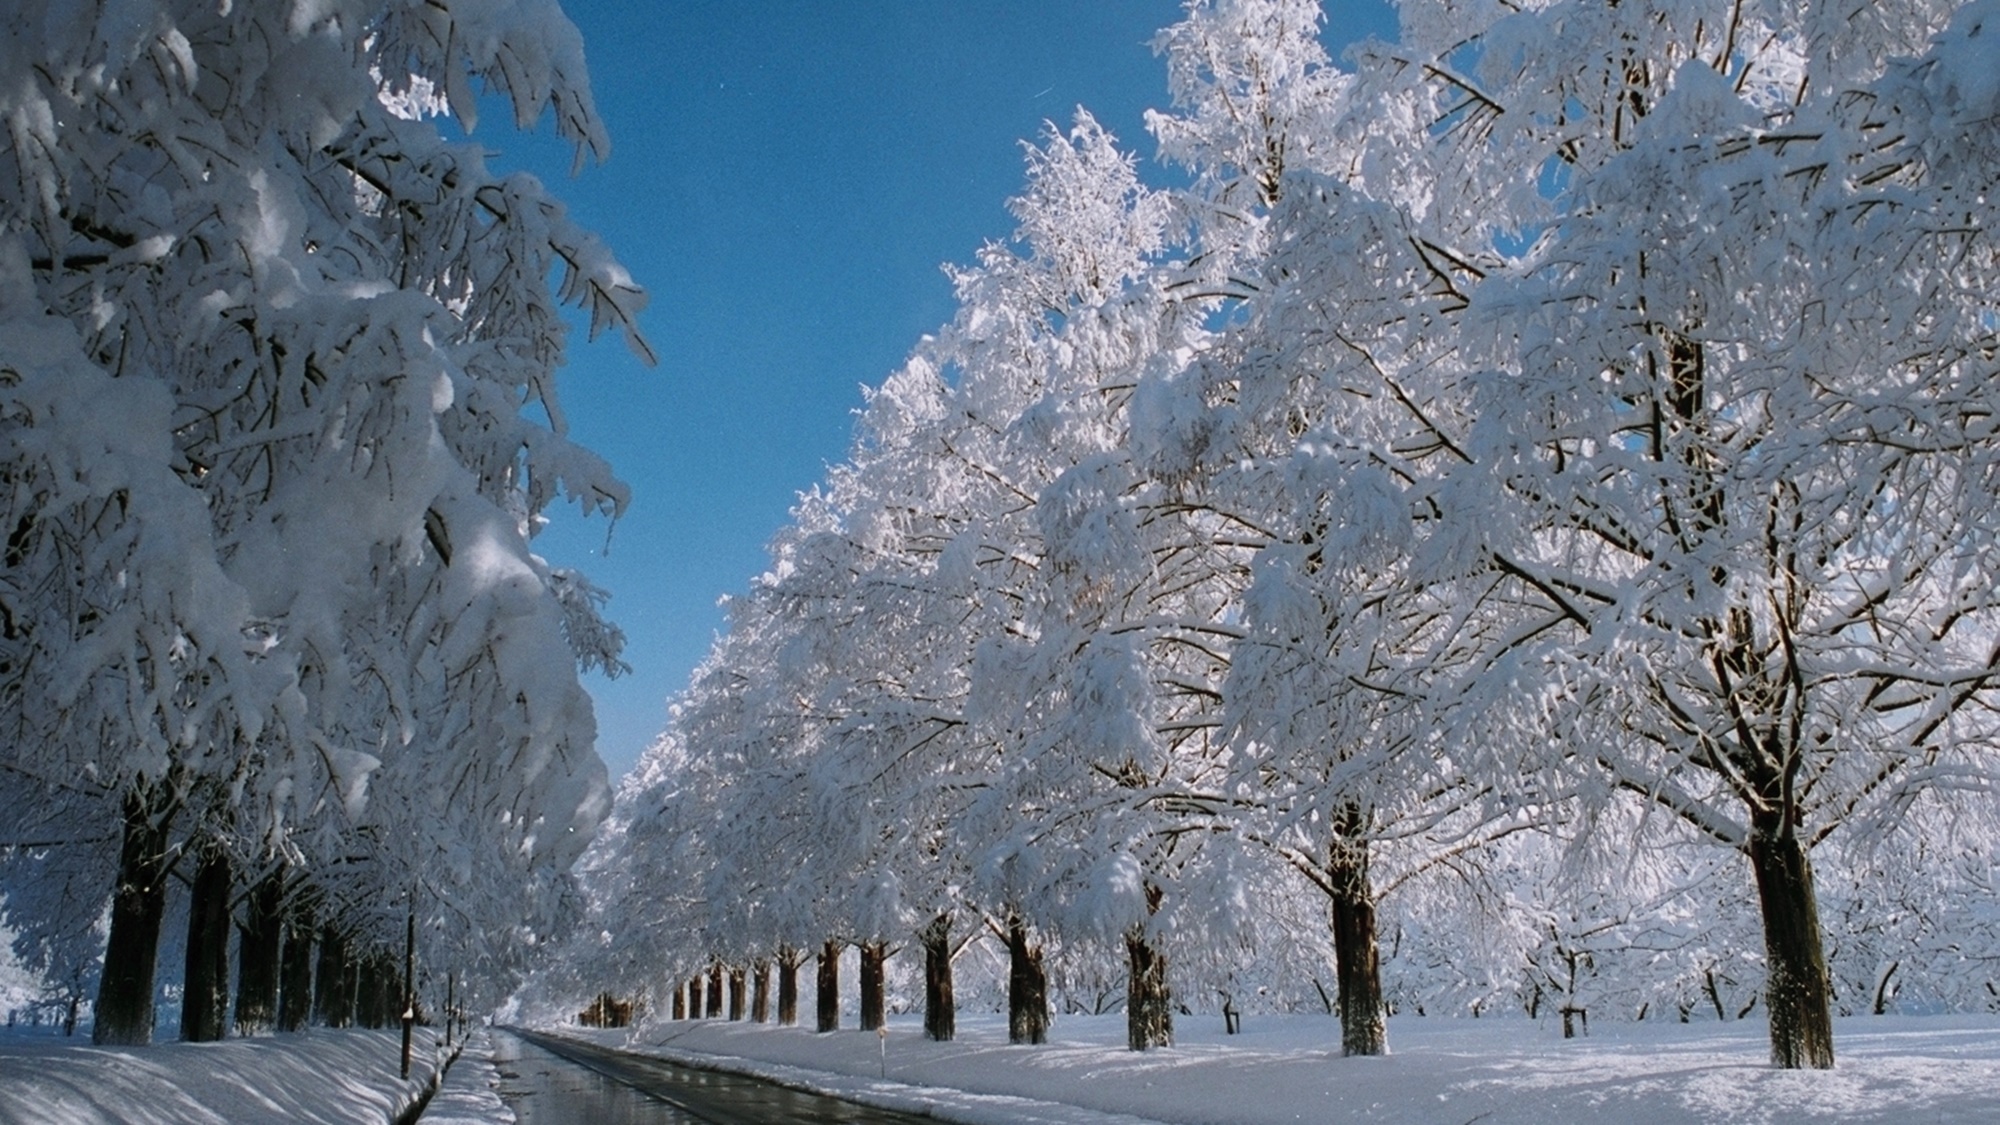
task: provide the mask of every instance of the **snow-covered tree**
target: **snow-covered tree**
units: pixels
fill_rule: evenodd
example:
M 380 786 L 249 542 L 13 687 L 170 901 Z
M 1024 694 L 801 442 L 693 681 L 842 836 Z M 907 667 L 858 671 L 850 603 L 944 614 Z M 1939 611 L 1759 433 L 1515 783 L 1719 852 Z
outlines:
M 1326 523 L 1337 537 L 1389 536 L 1404 561 L 1373 602 L 1408 615 L 1427 604 L 1451 642 L 1419 656 L 1444 691 L 1429 717 L 1463 744 L 1512 747 L 1547 771 L 1538 790 L 1609 811 L 1619 790 L 1642 795 L 1752 861 L 1765 927 L 1774 1059 L 1785 1066 L 1831 1063 L 1825 972 L 1806 850 L 1829 833 L 1975 765 L 1992 627 L 1978 580 L 1985 519 L 1965 506 L 1986 473 L 1983 442 L 1966 434 L 1965 388 L 1987 376 L 1991 305 L 1968 283 L 1992 258 L 1978 231 L 1944 233 L 1937 208 L 1963 191 L 1933 189 L 1928 161 L 1897 138 L 1909 104 L 1950 134 L 1955 112 L 1987 113 L 1979 85 L 1956 78 L 1957 47 L 1983 20 L 1972 4 L 1920 61 L 1890 63 L 1945 27 L 1950 5 L 1910 5 L 1896 26 L 1826 27 L 1803 5 L 1554 4 L 1527 11 L 1406 4 L 1403 42 L 1362 48 L 1347 124 L 1323 130 L 1353 144 L 1288 191 L 1288 229 L 1271 237 L 1274 288 L 1244 371 L 1266 364 L 1340 390 L 1298 418 L 1303 448 L 1330 454 L 1345 508 Z M 1883 629 L 1882 619 L 1931 622 L 1922 630 Z
M 1473 299 L 1468 355 L 1477 386 L 1465 507 L 1453 515 L 1481 526 L 1480 600 L 1506 602 L 1519 630 L 1491 649 L 1494 686 L 1527 672 L 1555 688 L 1545 699 L 1565 771 L 1582 771 L 1585 794 L 1611 787 L 1641 794 L 1751 861 L 1763 919 L 1773 1057 L 1782 1066 L 1832 1064 L 1829 999 L 1809 850 L 1836 830 L 1887 827 L 1924 788 L 1980 772 L 1996 622 L 1983 578 L 1989 520 L 1969 498 L 1987 492 L 1989 452 L 1967 390 L 1990 381 L 1991 298 L 1968 284 L 1993 253 L 1976 232 L 1947 235 L 1915 153 L 1882 139 L 1904 113 L 1876 95 L 1889 54 L 1923 42 L 1912 23 L 1943 31 L 1942 6 L 1831 56 L 1807 10 L 1782 4 L 1748 22 L 1762 48 L 1705 41 L 1721 11 L 1694 5 L 1635 21 L 1608 17 L 1596 57 L 1624 91 L 1601 119 L 1615 142 L 1570 166 L 1565 212 L 1504 284 L 1487 283 Z M 1480 85 L 1502 104 L 1550 104 L 1564 92 L 1520 83 Z M 1642 62 L 1621 54 L 1634 40 L 1651 45 Z M 1947 51 L 1920 65 L 1946 69 Z
M 1069 959 L 1057 979 L 1103 983 L 1100 953 L 1126 953 L 1136 1047 L 1164 1040 L 1138 1013 L 1164 995 L 1163 953 L 1226 990 L 1332 952 L 1347 1051 L 1380 1052 L 1384 1009 L 1767 1016 L 1779 1065 L 1830 1065 L 1830 970 L 1847 1007 L 1904 979 L 1941 1003 L 1978 1004 L 1984 952 L 1952 962 L 1935 917 L 1983 951 L 1986 916 L 1941 908 L 1956 888 L 1990 884 L 1987 816 L 1965 804 L 1989 788 L 1996 617 L 1992 602 L 1995 96 L 1983 53 L 1996 4 L 1906 0 L 1843 13 L 1791 0 L 1403 4 L 1400 41 L 1363 43 L 1337 68 L 1318 45 L 1318 10 L 1292 0 L 1194 0 L 1160 39 L 1174 105 L 1150 122 L 1183 184 L 1155 191 L 1088 117 L 1032 148 L 1016 234 L 958 273 L 960 313 L 870 398 L 853 456 L 801 505 L 673 724 L 676 765 L 627 830 L 635 842 L 691 834 L 686 870 L 701 880 L 703 957 L 835 938 L 874 944 L 974 911 L 1009 944 L 1009 971 L 1029 989 L 1044 979 L 1038 935 Z M 1317 966 L 1270 994 L 1296 1003 Z M 1896 874 L 1911 855 L 1927 856 L 1926 879 Z M 1490 941 L 1453 931 L 1469 915 Z
M 494 790 L 463 814 L 505 818 L 499 833 L 542 842 L 536 865 L 576 854 L 555 838 L 591 828 L 604 791 L 586 703 L 565 658 L 564 585 L 525 549 L 545 507 L 566 494 L 588 511 L 616 512 L 625 492 L 600 461 L 567 441 L 552 376 L 564 341 L 557 301 L 572 300 L 631 339 L 641 292 L 532 178 L 489 173 L 478 148 L 445 140 L 430 118 L 448 109 L 472 125 L 475 80 L 509 97 L 523 127 L 552 106 L 560 133 L 598 156 L 608 147 L 589 100 L 579 38 L 554 4 L 364 0 L 302 8 L 160 2 L 131 6 L 17 6 L 5 16 L 8 133 L 0 148 L 0 304 L 7 431 L 6 767 L 38 786 L 87 785 L 124 812 L 125 831 L 96 1033 L 108 1041 L 144 1041 L 151 1033 L 152 956 L 166 871 L 183 842 L 290 863 L 339 850 L 292 834 L 337 832 L 363 814 L 368 775 L 406 753 L 443 768 L 463 755 L 492 753 Z M 437 692 L 497 702 L 479 721 L 424 729 Z

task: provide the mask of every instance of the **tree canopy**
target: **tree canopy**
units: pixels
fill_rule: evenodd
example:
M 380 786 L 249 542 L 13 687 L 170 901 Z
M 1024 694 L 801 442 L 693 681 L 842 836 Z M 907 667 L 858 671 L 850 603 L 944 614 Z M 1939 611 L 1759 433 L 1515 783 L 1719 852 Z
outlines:
M 387 940 L 388 919 L 417 908 L 457 958 L 519 968 L 518 937 L 555 929 L 571 866 L 610 801 L 578 665 L 616 670 L 622 637 L 599 617 L 602 592 L 534 556 L 528 542 L 559 499 L 615 517 L 628 493 L 602 460 L 569 440 L 555 378 L 567 335 L 559 304 L 570 302 L 647 354 L 634 322 L 645 296 L 533 177 L 489 171 L 480 146 L 446 135 L 442 119 L 473 129 L 481 91 L 507 99 L 520 128 L 548 112 L 582 159 L 607 154 L 576 31 L 552 0 L 223 5 L 148 0 L 134 4 L 9 4 L 3 14 L 0 159 L 0 518 L 8 532 L 0 595 L 1 822 L 33 827 L 38 808 L 80 808 L 67 838 L 0 839 L 7 865 L 37 873 L 5 882 L 8 918 L 71 928 L 94 916 L 115 886 L 154 888 L 181 853 L 226 856 L 253 881 L 275 871 L 325 924 L 365 941 Z M 143 1012 L 98 1012 L 99 1035 L 150 1036 L 150 998 Z M 50 849 L 96 856 L 48 878 Z M 81 879 L 93 909 L 54 909 Z M 119 953 L 124 900 L 112 910 L 113 963 Z
M 1328 59 L 1306 0 L 1193 0 L 1159 39 L 1172 105 L 1149 118 L 1171 186 L 1154 187 L 1086 112 L 1030 149 L 1016 232 L 957 273 L 961 309 L 870 397 L 850 460 L 802 502 L 633 788 L 601 861 L 621 876 L 600 901 L 635 985 L 789 943 L 892 940 L 956 913 L 998 934 L 1025 921 L 1083 962 L 1124 940 L 1134 980 L 1164 952 L 1200 995 L 1257 980 L 1279 1004 L 1311 1001 L 1330 958 L 1349 1053 L 1381 1052 L 1383 1009 L 1599 1008 L 1734 1014 L 1761 997 L 1780 1066 L 1831 1066 L 1831 1012 L 1887 1003 L 1894 973 L 1923 1005 L 1983 1003 L 1982 959 L 1943 964 L 1893 918 L 1945 918 L 1954 888 L 1990 883 L 1996 646 L 1993 552 L 1996 340 L 1994 3 L 1915 0 L 1839 10 L 1788 0 L 1495 3 L 1405 0 L 1399 37 Z M 699 870 L 701 892 L 649 911 L 649 886 Z M 1992 949 L 1991 923 L 1955 915 L 1958 948 Z

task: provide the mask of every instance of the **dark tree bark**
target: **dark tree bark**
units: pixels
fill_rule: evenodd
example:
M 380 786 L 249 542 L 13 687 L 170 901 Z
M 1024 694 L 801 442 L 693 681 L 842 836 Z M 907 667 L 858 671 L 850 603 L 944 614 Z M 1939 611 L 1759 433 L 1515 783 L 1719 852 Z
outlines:
M 1143 926 L 1134 926 L 1126 935 L 1128 962 L 1127 1016 L 1129 1049 L 1137 1052 L 1173 1044 L 1171 998 L 1167 980 L 1167 959 L 1164 952 L 1150 941 Z M 1158 913 L 1163 900 L 1163 889 L 1149 881 L 1144 888 L 1149 916 Z
M 859 1018 L 861 1030 L 874 1031 L 886 1025 L 886 943 L 870 942 L 859 945 L 860 961 L 858 986 L 860 1006 Z
M 824 945 L 818 959 L 817 976 L 816 1014 L 817 1018 L 816 1031 L 823 1033 L 837 1031 L 839 1027 L 839 962 L 841 943 L 830 939 Z
M 369 1021 L 364 1025 L 376 1029 L 388 1027 L 394 1022 L 393 1006 L 394 984 L 394 975 L 392 961 L 379 948 L 368 959 L 368 995 Z
M 706 996 L 706 1017 L 713 1019 L 722 1017 L 724 1013 L 724 968 L 719 961 L 712 964 L 707 977 Z
M 733 966 L 728 969 L 728 1019 L 732 1021 L 741 1021 L 746 1017 L 746 972 L 741 966 Z
M 397 993 L 396 1017 L 401 1023 L 401 1047 L 400 1076 L 405 1080 L 409 1079 L 412 1050 L 412 1032 L 417 1013 L 416 1008 L 414 966 L 415 962 L 415 921 L 413 892 L 406 914 L 406 935 L 402 972 Z
M 377 1001 L 379 997 L 379 985 L 376 962 L 371 953 L 355 958 L 351 965 L 354 978 L 354 1006 L 353 1025 L 367 1029 L 379 1028 L 379 1017 Z
M 314 923 L 312 910 L 309 904 L 295 902 L 287 913 L 281 957 L 278 1029 L 284 1032 L 295 1032 L 305 1028 L 310 1017 L 313 992 L 312 963 Z
M 686 1003 L 687 993 L 684 985 L 677 985 L 672 993 L 671 1002 L 671 1018 L 677 1021 L 686 1019 Z
M 798 969 L 802 962 L 801 952 L 788 945 L 780 945 L 778 957 L 778 1023 L 782 1026 L 796 1026 L 798 1019 Z
M 703 1019 L 705 1014 L 704 1000 L 705 988 L 705 975 L 696 975 L 685 985 L 689 1015 L 690 1019 Z
M 1369 856 L 1365 833 L 1367 816 L 1357 805 L 1350 803 L 1342 808 L 1329 850 L 1328 872 L 1331 895 L 1331 920 L 1335 949 L 1343 1051 L 1345 1056 L 1379 1056 L 1386 1052 L 1386 1026 L 1380 982 L 1376 919 L 1369 870 Z
M 329 924 L 321 932 L 312 1011 L 314 1022 L 322 1026 L 338 1029 L 352 1026 L 355 1013 L 355 966 L 345 937 Z
M 1829 984 L 1821 937 L 1810 859 L 1781 812 L 1753 814 L 1749 854 L 1759 893 L 1765 936 L 1767 968 L 1766 996 L 1773 1062 L 1777 1067 L 1827 1069 L 1834 1065 Z
M 401 974 L 398 959 L 390 949 L 380 949 L 377 955 L 377 998 L 379 1027 L 390 1028 L 398 1025 L 403 1007 L 401 992 Z
M 280 989 L 280 973 L 284 928 L 284 871 L 279 867 L 261 879 L 246 898 L 244 920 L 238 931 L 238 980 L 234 1018 L 236 1033 L 243 1036 L 264 1034 L 272 1030 L 277 1023 Z
M 1149 942 L 1141 928 L 1136 927 L 1126 935 L 1128 960 L 1127 1024 L 1129 1048 L 1137 1052 L 1173 1044 L 1173 1028 L 1170 991 L 1167 980 L 1167 959 L 1165 953 Z
M 164 913 L 168 869 L 167 842 L 171 814 L 167 802 L 155 796 L 149 787 L 139 786 L 125 800 L 118 881 L 113 894 L 110 929 L 94 1012 L 93 1043 L 105 1045 L 144 1045 L 151 1042 L 155 1017 L 154 984 L 159 937 Z
M 1009 974 L 1009 1041 L 1015 1044 L 1044 1044 L 1046 1040 L 1050 1017 L 1047 998 L 1047 983 L 1040 944 L 1032 941 L 1026 921 L 1015 914 L 1008 919 Z
M 354 1023 L 364 1029 L 379 1029 L 382 1025 L 382 993 L 381 966 L 379 956 L 372 951 L 357 959 L 356 969 L 355 1006 Z
M 768 1022 L 770 1014 L 770 959 L 761 957 L 754 960 L 752 972 L 751 1020 L 759 1024 Z
M 955 1003 L 950 934 L 952 918 L 949 912 L 939 914 L 926 927 L 921 936 L 925 955 L 925 1007 L 924 1028 L 927 1038 L 940 1042 L 952 1041 L 955 1036 Z
M 231 865 L 227 855 L 219 846 L 207 846 L 202 849 L 192 886 L 187 938 L 180 1038 L 189 1042 L 216 1042 L 226 1037 L 229 1008 L 229 960 Z

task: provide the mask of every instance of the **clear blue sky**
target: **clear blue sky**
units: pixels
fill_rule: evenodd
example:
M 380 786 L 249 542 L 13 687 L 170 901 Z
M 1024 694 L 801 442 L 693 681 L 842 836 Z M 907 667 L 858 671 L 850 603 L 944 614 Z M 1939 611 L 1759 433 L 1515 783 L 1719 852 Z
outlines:
M 495 168 L 536 171 L 652 294 L 643 326 L 662 363 L 646 370 L 617 341 L 573 339 L 563 388 L 574 438 L 607 457 L 633 490 L 633 504 L 605 547 L 606 523 L 562 511 L 536 545 L 555 564 L 579 567 L 612 592 L 611 613 L 628 635 L 629 677 L 590 680 L 600 726 L 599 752 L 618 777 L 665 725 L 666 708 L 724 624 L 717 598 L 742 591 L 766 565 L 765 544 L 787 521 L 790 505 L 846 453 L 863 384 L 877 383 L 954 310 L 942 263 L 971 261 L 980 245 L 1013 229 L 1003 202 L 1022 187 L 1021 140 L 1037 136 L 1045 119 L 1066 126 L 1080 103 L 1156 170 L 1142 112 L 1167 105 L 1164 65 L 1147 46 L 1156 31 L 1180 18 L 1176 0 L 705 0 L 562 0 L 584 37 L 594 91 L 612 136 L 612 159 L 569 178 L 570 152 L 549 134 L 515 134 L 492 106 L 476 138 L 497 152 Z M 1334 48 L 1370 34 L 1393 37 L 1393 18 L 1381 0 L 1332 0 L 1325 39 Z

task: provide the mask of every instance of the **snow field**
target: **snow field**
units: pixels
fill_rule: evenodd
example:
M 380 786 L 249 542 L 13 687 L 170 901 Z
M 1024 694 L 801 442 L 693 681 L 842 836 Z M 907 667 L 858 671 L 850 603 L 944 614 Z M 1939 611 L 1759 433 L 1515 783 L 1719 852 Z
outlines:
M 292 1125 L 382 1125 L 404 1111 L 430 1084 L 442 1053 L 441 1030 L 418 1028 L 414 1039 L 410 1079 L 399 1078 L 400 1030 L 311 1030 L 304 1033 L 199 1044 L 165 1043 L 143 1048 L 92 1047 L 86 1037 L 67 1039 L 46 1034 L 0 1034 L 0 1125 L 257 1125 L 264 1122 Z M 512 1116 L 471 1119 L 505 1122 Z
M 889 1108 L 925 1110 L 944 1120 L 982 1125 L 1027 1122 L 1074 1125 L 1145 1121 L 1190 1125 L 1267 1125 L 1305 1121 L 1540 1125 L 1547 1122 L 1752 1123 L 1895 1121 L 1902 1124 L 2000 1122 L 2000 1021 L 1991 1016 L 1857 1017 L 1836 1020 L 1838 1067 L 1831 1072 L 1783 1071 L 1770 1066 L 1763 1022 L 1601 1024 L 1586 1038 L 1563 1041 L 1556 1021 L 1391 1019 L 1391 1056 L 1342 1059 L 1337 1021 L 1327 1016 L 1250 1016 L 1241 1036 L 1225 1037 L 1218 1018 L 1182 1018 L 1174 1047 L 1140 1054 L 1126 1050 L 1123 1015 L 1061 1018 L 1045 1047 L 1007 1045 L 1004 1016 L 960 1015 L 958 1041 L 939 1045 L 922 1039 L 920 1016 L 892 1017 L 884 1070 L 877 1036 L 850 1030 L 822 1036 L 806 1030 L 714 1021 L 661 1023 L 631 1031 L 558 1030 L 563 1034 L 694 1064 L 743 1071 Z

